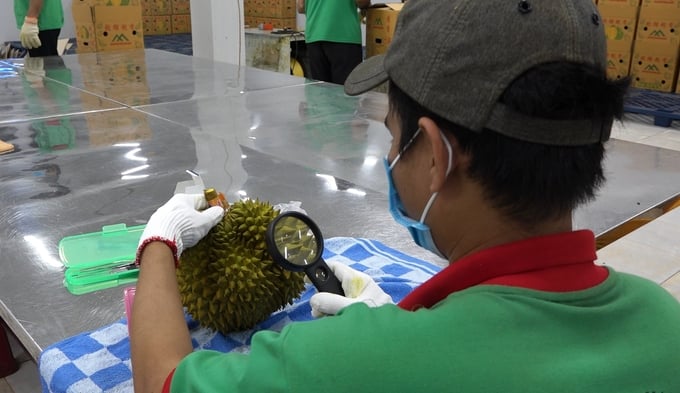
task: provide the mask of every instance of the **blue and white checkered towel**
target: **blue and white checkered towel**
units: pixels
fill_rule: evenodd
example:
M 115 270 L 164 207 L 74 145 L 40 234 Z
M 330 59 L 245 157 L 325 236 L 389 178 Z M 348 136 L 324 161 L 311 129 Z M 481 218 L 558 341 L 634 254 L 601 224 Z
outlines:
M 44 392 L 88 392 L 133 392 L 127 320 L 121 319 L 113 324 L 63 340 L 45 349 L 39 360 L 39 371 Z M 342 262 L 373 277 L 386 292 L 397 302 L 413 289 L 439 271 L 440 267 L 404 254 L 374 240 L 338 237 L 325 240 L 324 259 Z M 294 304 L 272 314 L 270 318 L 250 330 L 231 334 L 225 336 L 200 326 L 187 315 L 187 321 L 195 349 L 211 349 L 224 352 L 248 352 L 251 337 L 256 331 L 265 329 L 279 331 L 290 322 L 312 319 L 309 299 L 315 292 L 314 287 L 309 286 Z

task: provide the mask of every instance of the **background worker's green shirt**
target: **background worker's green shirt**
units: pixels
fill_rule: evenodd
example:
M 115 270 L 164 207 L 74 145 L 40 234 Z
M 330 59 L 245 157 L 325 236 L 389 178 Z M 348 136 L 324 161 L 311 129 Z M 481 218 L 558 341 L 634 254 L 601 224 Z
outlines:
M 226 354 L 205 350 L 192 353 L 180 363 L 171 381 L 171 392 L 455 392 L 553 393 L 596 392 L 607 393 L 680 392 L 680 303 L 661 287 L 645 279 L 610 270 L 608 278 L 596 287 L 574 292 L 547 292 L 508 286 L 480 285 L 453 293 L 433 307 L 410 312 L 391 305 L 371 309 L 360 303 L 350 306 L 334 317 L 288 325 L 280 334 L 268 331 L 257 333 L 253 338 L 250 354 Z
M 38 19 L 39 30 L 43 30 L 62 29 L 64 22 L 64 15 L 61 0 L 44 0 L 44 4 Z M 30 0 L 14 0 L 14 9 L 17 27 L 20 30 L 22 26 L 29 7 Z
M 358 10 L 354 0 L 305 0 L 305 12 L 306 16 L 305 31 L 305 38 L 306 42 L 310 43 L 318 41 L 327 41 L 339 43 L 343 43 L 362 44 L 362 38 Z

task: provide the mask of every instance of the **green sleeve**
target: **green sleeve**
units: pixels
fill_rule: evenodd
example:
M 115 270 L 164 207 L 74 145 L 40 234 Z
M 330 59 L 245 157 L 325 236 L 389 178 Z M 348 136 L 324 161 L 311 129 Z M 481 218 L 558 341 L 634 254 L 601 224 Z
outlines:
M 383 335 L 394 315 L 407 313 L 393 305 L 385 306 L 378 309 L 370 309 L 362 304 L 355 304 L 345 309 L 336 316 L 305 322 L 297 322 L 286 326 L 281 332 L 261 331 L 253 335 L 250 354 L 224 353 L 207 350 L 196 351 L 181 361 L 172 378 L 171 392 L 188 392 L 192 391 L 215 392 L 345 392 L 358 385 L 373 389 L 387 386 L 380 377 L 376 378 L 373 368 L 384 361 L 385 351 L 379 350 Z M 403 359 L 400 348 L 394 348 L 391 359 Z M 388 367 L 397 373 L 403 372 L 400 367 Z M 371 328 L 356 329 L 360 325 Z M 377 347 L 377 351 L 365 350 Z

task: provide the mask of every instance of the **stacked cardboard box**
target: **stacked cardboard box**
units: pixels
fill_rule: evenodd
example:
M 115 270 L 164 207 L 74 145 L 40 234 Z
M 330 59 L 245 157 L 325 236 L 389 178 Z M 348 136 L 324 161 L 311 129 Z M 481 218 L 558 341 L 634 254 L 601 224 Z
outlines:
M 634 87 L 669 92 L 675 91 L 678 77 L 678 63 L 680 47 L 680 0 L 598 0 L 598 7 L 604 23 L 607 38 L 608 64 L 607 74 L 611 78 L 630 76 Z
M 680 47 L 680 0 L 643 0 L 641 5 L 631 68 L 631 75 L 633 79 L 633 86 L 643 88 L 669 92 L 674 91 L 677 78 L 678 60 L 678 55 Z
M 244 0 L 244 14 L 245 24 L 249 27 L 257 27 L 261 24 L 271 24 L 273 28 L 286 28 L 297 29 L 296 16 L 296 4 L 295 0 Z
M 629 73 L 639 9 L 639 0 L 599 0 L 598 7 L 604 25 L 607 43 L 607 55 L 608 59 L 607 70 L 607 74 L 609 78 L 616 79 L 627 77 Z
M 379 54 L 385 53 L 392 40 L 396 26 L 398 16 L 403 6 L 403 3 L 389 3 L 387 4 L 376 4 L 371 6 L 366 13 L 366 57 L 370 57 Z
M 142 18 L 142 12 L 140 0 L 72 0 L 72 10 L 79 53 L 106 51 L 126 49 L 138 49 L 144 47 Z
M 142 0 L 144 27 L 145 34 L 150 35 L 163 35 L 183 33 L 191 33 L 190 0 Z

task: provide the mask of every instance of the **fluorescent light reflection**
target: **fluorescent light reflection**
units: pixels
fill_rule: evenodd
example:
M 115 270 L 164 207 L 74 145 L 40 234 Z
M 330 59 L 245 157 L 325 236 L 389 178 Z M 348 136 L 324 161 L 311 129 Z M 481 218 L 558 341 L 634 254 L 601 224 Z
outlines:
M 247 157 L 247 155 L 243 154 L 241 155 L 241 159 L 246 159 Z
M 355 188 L 348 188 L 346 191 L 351 194 L 359 196 L 363 196 L 362 197 L 366 195 L 366 192 Z
M 143 149 L 139 148 L 135 148 L 124 155 L 124 157 L 130 160 L 143 162 L 147 162 L 149 160 L 145 157 L 139 157 L 135 155 Z
M 25 235 L 24 239 L 31 247 L 34 252 L 38 255 L 40 261 L 46 266 L 50 268 L 60 268 L 63 266 L 61 262 L 52 256 L 45 245 L 41 238 L 31 235 Z
M 334 176 L 323 174 L 321 174 L 317 173 L 316 176 L 321 178 L 325 180 L 326 182 L 327 187 L 331 190 L 338 190 L 337 184 Z
M 140 143 L 139 143 L 133 142 L 135 143 L 117 143 L 112 146 L 119 147 L 139 147 L 140 145 Z
M 366 156 L 363 162 L 363 167 L 368 168 L 374 167 L 377 163 L 378 162 L 378 158 L 374 156 Z
M 146 164 L 128 170 L 121 173 L 123 176 L 138 172 L 145 169 L 149 167 L 151 165 Z
M 148 175 L 125 175 L 121 177 L 121 180 L 133 180 L 146 178 L 150 175 L 146 174 Z

